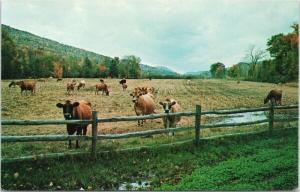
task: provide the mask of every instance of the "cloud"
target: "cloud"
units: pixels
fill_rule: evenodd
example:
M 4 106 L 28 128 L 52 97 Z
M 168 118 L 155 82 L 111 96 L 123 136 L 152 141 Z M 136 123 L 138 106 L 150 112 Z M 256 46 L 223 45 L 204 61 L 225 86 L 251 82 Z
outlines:
M 249 45 L 253 44 L 266 49 L 266 40 L 276 33 L 288 32 L 292 23 L 298 20 L 298 1 L 264 0 L 184 0 L 120 0 L 116 1 L 104 0 L 72 0 L 68 1 L 50 0 L 29 0 L 25 2 L 21 0 L 3 0 L 3 23 L 10 25 L 19 29 L 27 31 L 67 44 L 82 48 L 113 57 L 133 54 L 140 57 L 143 63 L 168 66 L 180 72 L 204 70 L 208 70 L 211 64 L 218 61 L 222 62 L 229 66 L 242 60 Z

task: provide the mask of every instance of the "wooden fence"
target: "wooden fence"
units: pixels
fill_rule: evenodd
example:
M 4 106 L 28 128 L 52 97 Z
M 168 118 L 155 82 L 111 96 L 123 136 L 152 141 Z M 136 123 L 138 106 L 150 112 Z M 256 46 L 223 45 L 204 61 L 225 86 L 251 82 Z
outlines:
M 109 118 L 98 118 L 96 110 L 92 112 L 92 120 L 2 120 L 1 125 L 47 125 L 70 124 L 87 123 L 92 124 L 92 136 L 62 135 L 46 135 L 24 136 L 1 136 L 1 142 L 22 142 L 45 141 L 55 141 L 80 140 L 92 140 L 91 153 L 92 158 L 96 158 L 96 146 L 97 140 L 110 139 L 118 139 L 134 137 L 147 136 L 171 132 L 178 132 L 191 130 L 191 127 L 171 128 L 158 129 L 120 134 L 97 135 L 98 123 L 141 120 L 146 119 L 154 119 L 166 117 L 168 119 L 172 116 L 195 116 L 195 145 L 199 146 L 201 128 L 202 129 L 221 127 L 229 127 L 265 123 L 269 123 L 269 133 L 272 134 L 274 122 L 286 122 L 298 120 L 298 117 L 286 118 L 280 118 L 274 119 L 274 109 L 294 109 L 298 108 L 298 105 L 281 106 L 274 106 L 273 101 L 269 107 L 227 110 L 201 111 L 201 105 L 196 105 L 195 112 L 164 113 L 160 114 L 154 114 L 142 116 L 115 117 Z M 219 115 L 252 112 L 256 112 L 259 111 L 269 111 L 269 117 L 268 119 L 253 121 L 239 123 L 205 124 L 201 125 L 201 116 L 211 114 Z M 87 154 L 87 152 L 79 152 L 67 154 L 61 153 L 43 154 L 38 156 L 29 156 L 25 157 L 1 159 L 2 162 L 12 162 L 31 159 L 42 158 L 56 157 L 81 154 Z

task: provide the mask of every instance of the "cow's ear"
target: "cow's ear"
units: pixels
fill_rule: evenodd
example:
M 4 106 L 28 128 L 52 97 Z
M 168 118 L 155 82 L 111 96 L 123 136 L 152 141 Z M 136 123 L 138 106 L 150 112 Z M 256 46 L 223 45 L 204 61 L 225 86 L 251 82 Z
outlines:
M 62 103 L 58 103 L 55 105 L 59 108 L 63 108 L 64 105 Z
M 139 93 L 139 96 L 142 96 L 143 94 L 144 93 Z
M 163 105 L 163 102 L 159 102 L 160 105 Z
M 131 94 L 130 92 L 130 96 L 133 96 L 132 92 Z
M 176 101 L 172 101 L 174 102 L 171 102 L 171 106 L 175 105 L 176 103 Z
M 75 102 L 71 105 L 73 105 L 73 107 L 75 107 L 79 106 L 79 102 Z

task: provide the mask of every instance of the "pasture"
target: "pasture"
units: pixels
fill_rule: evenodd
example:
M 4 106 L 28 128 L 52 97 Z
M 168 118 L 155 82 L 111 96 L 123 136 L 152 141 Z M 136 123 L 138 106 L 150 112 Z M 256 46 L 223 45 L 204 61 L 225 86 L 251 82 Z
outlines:
M 20 87 L 11 88 L 7 87 L 10 81 L 2 81 L 1 87 L 2 95 L 2 119 L 63 119 L 62 111 L 56 107 L 56 103 L 63 102 L 67 100 L 77 101 L 83 99 L 90 101 L 92 104 L 92 109 L 98 112 L 98 117 L 130 116 L 135 114 L 133 107 L 132 97 L 129 95 L 134 88 L 138 86 L 153 86 L 157 92 L 154 96 L 157 114 L 164 112 L 158 103 L 168 97 L 173 98 L 178 101 L 181 107 L 181 111 L 195 111 L 195 104 L 200 104 L 203 111 L 217 109 L 250 108 L 263 106 L 263 100 L 271 89 L 279 88 L 283 90 L 283 94 L 282 105 L 298 104 L 298 83 L 292 83 L 280 85 L 266 83 L 248 82 L 242 81 L 239 85 L 235 81 L 213 80 L 193 80 L 189 83 L 185 80 L 136 80 L 127 80 L 128 87 L 126 91 L 123 90 L 117 79 L 104 79 L 111 91 L 109 96 L 99 94 L 95 96 L 95 84 L 99 83 L 99 79 L 85 79 L 86 83 L 86 87 L 78 91 L 76 90 L 70 95 L 66 94 L 66 85 L 71 79 L 66 79 L 58 82 L 54 79 L 50 79 L 45 82 L 37 82 L 36 94 L 20 95 Z M 90 150 L 90 144 L 81 140 L 81 149 L 67 149 L 67 142 L 39 142 L 17 143 L 2 144 L 2 157 L 13 157 L 36 154 L 42 154 L 52 152 L 77 151 L 86 151 Z M 119 149 L 144 145 L 149 145 L 156 146 L 163 143 L 169 143 L 183 139 L 193 137 L 193 132 L 176 134 L 174 137 L 164 134 L 155 136 L 150 138 L 137 138 L 107 141 L 101 141 L 97 146 L 97 150 L 104 150 Z M 136 131 L 141 131 L 150 129 L 163 128 L 163 124 L 161 119 L 149 120 L 141 127 L 137 126 L 137 122 L 98 123 L 98 134 L 126 133 Z M 2 135 L 41 135 L 66 134 L 66 130 L 65 125 L 45 125 L 43 126 L 2 126 Z M 249 126 L 224 129 L 220 128 L 208 129 L 201 131 L 201 136 L 211 136 L 223 134 L 267 129 L 266 125 Z M 53 189 L 48 184 L 42 181 L 38 184 L 32 184 L 24 188 L 26 179 L 15 186 L 10 180 L 12 175 L 12 170 L 17 171 L 17 166 L 1 173 L 8 174 L 7 179 L 9 189 Z M 116 185 L 121 181 L 130 181 L 130 175 L 125 174 L 124 179 L 120 178 L 120 175 L 112 176 L 112 180 L 99 186 L 92 186 L 92 189 L 115 189 Z M 70 179 L 70 186 L 64 186 L 63 189 L 71 189 L 76 190 L 80 184 L 86 188 L 90 185 L 89 181 L 75 181 L 76 185 Z M 194 126 L 194 117 L 183 117 L 176 127 L 183 127 Z M 192 166 L 182 170 L 182 174 L 189 173 L 196 167 Z M 212 120 L 207 117 L 203 117 L 200 123 L 208 123 Z M 291 126 L 281 123 L 277 123 L 275 128 L 281 128 L 287 126 Z M 168 181 L 159 181 L 154 186 L 155 188 Z M 291 110 L 289 113 L 297 114 L 297 111 Z M 137 153 L 136 158 L 141 157 Z M 186 166 L 186 162 L 180 162 Z M 111 161 L 116 160 L 113 156 Z M 180 179 L 175 180 L 176 184 Z M 75 168 L 71 168 L 73 173 Z M 102 177 L 108 173 L 103 173 Z M 90 134 L 90 128 L 87 133 Z M 131 171 L 127 174 L 133 174 Z M 157 165 L 159 169 L 161 165 Z M 106 183 L 110 183 L 108 187 Z

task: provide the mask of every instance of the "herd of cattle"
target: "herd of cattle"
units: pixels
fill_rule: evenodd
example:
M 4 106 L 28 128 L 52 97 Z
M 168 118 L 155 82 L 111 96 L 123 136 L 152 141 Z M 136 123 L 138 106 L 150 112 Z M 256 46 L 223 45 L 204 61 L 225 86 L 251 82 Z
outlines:
M 132 97 L 132 101 L 134 104 L 134 110 L 137 116 L 144 115 L 155 114 L 155 105 L 154 96 L 157 92 L 154 87 L 142 86 L 144 87 L 135 87 L 130 94 Z M 90 102 L 82 100 L 78 102 L 72 102 L 68 100 L 63 103 L 57 103 L 56 106 L 63 109 L 63 115 L 66 120 L 88 120 L 92 119 L 92 105 Z M 175 99 L 166 98 L 164 101 L 160 101 L 159 103 L 162 107 L 165 113 L 175 113 L 180 111 L 180 106 Z M 9 88 L 16 85 L 19 86 L 21 90 L 21 95 L 25 91 L 31 91 L 31 93 L 35 93 L 36 81 L 13 81 L 9 84 Z M 88 124 L 67 124 L 67 131 L 69 135 L 73 135 L 76 131 L 76 135 L 86 135 L 87 129 Z M 265 104 L 270 101 L 275 101 L 276 104 L 281 104 L 282 94 L 282 90 L 271 90 L 267 96 L 264 101 Z M 82 79 L 78 84 L 75 79 L 71 81 L 67 83 L 67 94 L 73 93 L 76 86 L 78 91 L 86 86 L 86 82 Z M 163 123 L 165 128 L 170 127 L 175 128 L 177 123 L 180 121 L 180 116 L 171 116 L 169 117 L 163 117 Z M 99 91 L 102 91 L 102 95 L 105 94 L 108 96 L 110 91 L 107 85 L 102 78 L 99 83 L 95 85 L 95 94 L 98 94 Z M 119 81 L 124 91 L 128 86 L 125 78 Z M 142 126 L 145 120 L 138 120 L 138 126 Z M 79 148 L 78 140 L 76 140 L 76 148 Z M 71 147 L 71 140 L 69 140 L 69 147 Z M 62 81 L 62 79 L 57 79 L 57 81 Z

